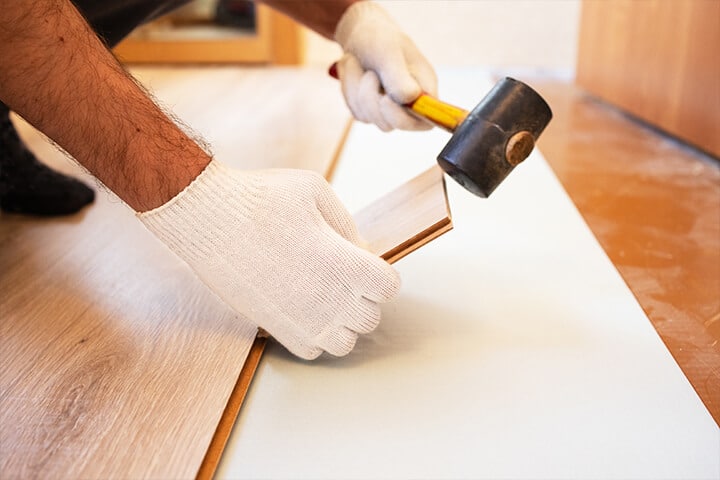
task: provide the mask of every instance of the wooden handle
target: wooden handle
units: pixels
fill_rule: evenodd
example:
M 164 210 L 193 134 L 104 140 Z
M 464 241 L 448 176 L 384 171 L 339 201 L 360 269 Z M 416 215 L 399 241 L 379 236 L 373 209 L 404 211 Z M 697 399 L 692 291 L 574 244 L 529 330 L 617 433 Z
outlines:
M 415 100 L 405 106 L 417 115 L 429 121 L 439 127 L 452 132 L 463 122 L 469 113 L 468 111 L 439 100 L 427 94 L 423 93 Z
M 417 116 L 427 120 L 439 127 L 452 132 L 462 123 L 469 113 L 468 111 L 439 100 L 429 94 L 423 93 L 417 98 L 404 106 Z M 337 69 L 337 63 L 333 63 L 329 69 L 329 75 L 339 80 Z

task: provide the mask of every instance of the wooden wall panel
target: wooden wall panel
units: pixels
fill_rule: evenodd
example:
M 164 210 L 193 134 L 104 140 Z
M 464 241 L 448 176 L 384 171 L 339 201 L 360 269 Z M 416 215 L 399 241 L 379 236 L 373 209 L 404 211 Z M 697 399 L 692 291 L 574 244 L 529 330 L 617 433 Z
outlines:
M 716 156 L 720 156 L 720 63 L 718 51 L 720 47 L 720 0 L 688 0 L 678 1 L 656 0 L 585 0 L 582 9 L 577 72 L 577 81 L 586 90 L 626 110 L 636 116 Z

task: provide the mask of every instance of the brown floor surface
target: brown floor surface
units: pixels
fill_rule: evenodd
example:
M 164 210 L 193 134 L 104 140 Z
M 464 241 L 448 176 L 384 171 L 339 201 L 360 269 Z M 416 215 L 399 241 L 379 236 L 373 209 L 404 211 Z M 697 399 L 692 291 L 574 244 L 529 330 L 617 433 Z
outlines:
M 574 85 L 562 81 L 539 80 L 532 83 L 553 108 L 555 117 L 539 142 L 539 147 L 590 227 L 636 297 L 664 342 L 718 424 L 720 417 L 720 161 L 683 144 L 585 93 Z

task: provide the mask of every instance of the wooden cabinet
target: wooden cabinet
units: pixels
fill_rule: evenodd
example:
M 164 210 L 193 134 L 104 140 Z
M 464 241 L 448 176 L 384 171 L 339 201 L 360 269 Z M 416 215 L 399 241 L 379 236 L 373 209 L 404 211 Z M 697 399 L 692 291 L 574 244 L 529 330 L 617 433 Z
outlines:
M 195 38 L 189 37 L 168 39 L 137 36 L 130 36 L 115 48 L 115 52 L 125 63 L 169 63 L 216 64 L 261 63 L 290 65 L 302 63 L 304 48 L 302 27 L 294 21 L 264 5 L 258 3 L 256 9 L 255 32 L 239 34 L 228 37 L 217 37 Z
M 720 158 L 720 23 L 720 0 L 584 0 L 582 7 L 577 78 L 578 84 L 591 93 L 618 106 L 645 121 Z

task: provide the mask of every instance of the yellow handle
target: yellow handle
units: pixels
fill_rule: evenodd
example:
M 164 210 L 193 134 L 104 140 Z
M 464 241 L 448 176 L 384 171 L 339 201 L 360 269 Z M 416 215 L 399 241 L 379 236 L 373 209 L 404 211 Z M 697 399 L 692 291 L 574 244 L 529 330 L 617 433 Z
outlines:
M 441 101 L 427 94 L 421 94 L 416 100 L 405 106 L 417 115 L 428 120 L 434 124 L 453 133 L 460 123 L 462 123 L 469 113 L 468 111 Z
M 427 94 L 423 93 L 416 99 L 412 102 L 403 106 L 409 109 L 417 115 L 429 121 L 439 127 L 452 132 L 461 124 L 470 112 L 463 109 L 441 101 Z M 334 78 L 339 79 L 337 68 L 337 63 L 333 63 L 329 69 L 329 74 Z

